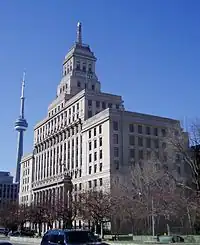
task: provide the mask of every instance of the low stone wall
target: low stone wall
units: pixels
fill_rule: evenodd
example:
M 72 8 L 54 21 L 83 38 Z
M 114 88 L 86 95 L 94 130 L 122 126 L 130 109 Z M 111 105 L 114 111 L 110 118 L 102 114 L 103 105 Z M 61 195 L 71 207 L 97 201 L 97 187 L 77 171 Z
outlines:
M 10 237 L 10 242 L 13 243 L 28 244 L 35 244 L 40 245 L 41 241 L 41 238 L 37 238 L 21 237 Z

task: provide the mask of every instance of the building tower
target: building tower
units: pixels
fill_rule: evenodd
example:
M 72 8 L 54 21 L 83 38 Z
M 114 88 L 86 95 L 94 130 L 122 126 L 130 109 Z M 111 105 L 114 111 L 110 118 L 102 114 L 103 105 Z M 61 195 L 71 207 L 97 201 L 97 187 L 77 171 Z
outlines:
M 22 87 L 21 94 L 20 113 L 19 118 L 16 120 L 15 125 L 15 129 L 18 133 L 17 151 L 17 160 L 16 173 L 15 182 L 19 183 L 20 181 L 20 165 L 23 154 L 23 135 L 25 130 L 27 129 L 28 125 L 28 124 L 25 118 L 24 117 L 24 105 L 25 99 L 24 95 L 25 81 L 25 73 L 23 74 Z

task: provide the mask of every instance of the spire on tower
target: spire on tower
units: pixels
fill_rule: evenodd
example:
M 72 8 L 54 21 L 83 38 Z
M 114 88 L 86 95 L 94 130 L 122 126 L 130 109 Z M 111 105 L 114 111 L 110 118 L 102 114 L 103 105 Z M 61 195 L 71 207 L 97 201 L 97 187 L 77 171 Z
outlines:
M 24 95 L 25 81 L 25 71 L 23 74 L 22 84 L 21 93 L 21 98 L 20 113 L 20 117 L 23 118 L 24 118 L 24 102 L 25 98 Z
M 77 43 L 81 45 L 82 45 L 82 26 L 81 22 L 78 22 L 77 25 Z

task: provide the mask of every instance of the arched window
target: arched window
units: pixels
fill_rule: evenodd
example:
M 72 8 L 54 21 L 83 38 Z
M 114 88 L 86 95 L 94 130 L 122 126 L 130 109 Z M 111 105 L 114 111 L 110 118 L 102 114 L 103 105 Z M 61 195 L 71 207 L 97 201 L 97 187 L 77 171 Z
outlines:
M 94 92 L 95 88 L 95 85 L 92 85 L 92 89 Z
M 88 66 L 88 72 L 92 72 L 92 65 L 90 63 Z
M 76 70 L 80 70 L 80 61 L 77 61 L 76 64 Z

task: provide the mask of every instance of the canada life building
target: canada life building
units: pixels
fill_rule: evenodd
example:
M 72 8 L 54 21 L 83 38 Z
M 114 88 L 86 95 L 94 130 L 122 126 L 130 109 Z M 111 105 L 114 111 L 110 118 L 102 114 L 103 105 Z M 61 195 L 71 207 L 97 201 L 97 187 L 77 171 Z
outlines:
M 88 189 L 102 189 L 112 192 L 112 187 L 117 183 L 124 180 L 130 165 L 138 161 L 144 161 L 150 158 L 153 152 L 166 163 L 168 156 L 165 151 L 166 145 L 165 141 L 167 128 L 180 127 L 180 122 L 176 120 L 149 115 L 126 111 L 121 96 L 105 93 L 101 91 L 101 84 L 95 72 L 96 58 L 88 45 L 82 44 L 82 34 L 81 23 L 77 24 L 77 40 L 65 57 L 62 70 L 62 78 L 57 88 L 57 98 L 49 105 L 47 116 L 34 127 L 34 148 L 32 153 L 23 157 L 21 164 L 20 193 L 20 203 L 25 203 L 27 204 L 48 198 L 56 193 L 63 193 L 64 189 L 64 185 L 62 181 L 65 170 L 71 175 L 73 184 L 73 193 Z M 177 166 L 180 173 L 182 172 L 181 166 Z

